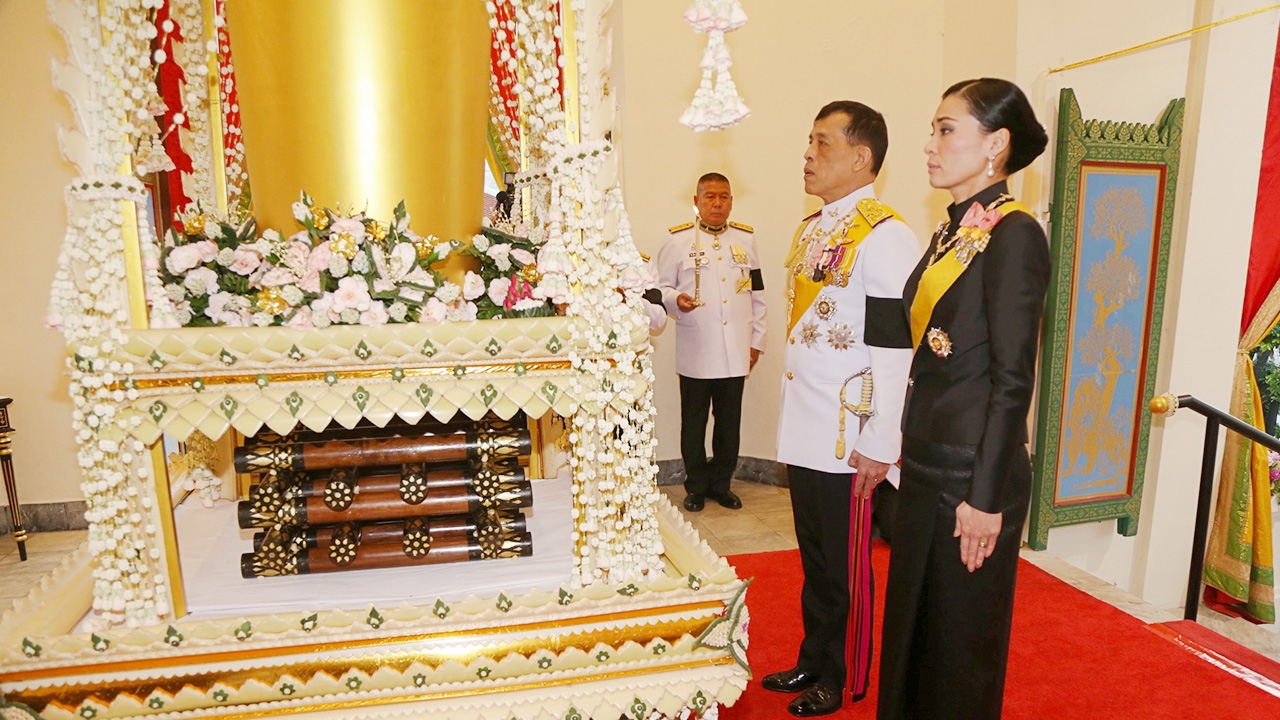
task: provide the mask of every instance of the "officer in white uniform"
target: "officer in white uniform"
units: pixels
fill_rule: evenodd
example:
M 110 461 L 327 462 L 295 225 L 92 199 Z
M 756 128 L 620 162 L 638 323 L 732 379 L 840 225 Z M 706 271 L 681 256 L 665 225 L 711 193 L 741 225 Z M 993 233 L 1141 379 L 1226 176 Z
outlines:
M 671 228 L 669 237 L 657 255 L 659 283 L 666 309 L 676 319 L 677 363 L 681 392 L 681 451 L 686 473 L 684 507 L 691 512 L 701 511 L 708 496 L 729 509 L 741 508 L 741 501 L 729 488 L 738 459 L 742 397 L 745 379 L 765 347 L 765 305 L 763 283 L 752 228 L 728 221 L 733 199 L 728 178 L 710 172 L 699 179 L 694 200 L 699 220 Z M 709 410 L 715 414 L 711 460 L 706 456 L 705 435 Z
M 791 713 L 803 717 L 828 714 L 840 708 L 846 688 L 856 701 L 865 695 L 869 681 L 871 638 L 870 495 L 876 484 L 887 477 L 895 482 L 901 447 L 900 424 L 912 355 L 910 337 L 901 303 L 902 289 L 922 254 L 915 235 L 893 211 L 875 198 L 873 184 L 889 142 L 883 116 L 863 104 L 844 101 L 825 106 L 815 121 L 805 159 L 805 191 L 823 198 L 824 208 L 802 222 L 787 257 L 788 323 L 778 436 L 778 461 L 786 464 L 798 541 L 805 578 L 800 601 L 805 633 L 795 668 L 764 677 L 764 688 L 781 692 L 805 692 L 788 706 Z

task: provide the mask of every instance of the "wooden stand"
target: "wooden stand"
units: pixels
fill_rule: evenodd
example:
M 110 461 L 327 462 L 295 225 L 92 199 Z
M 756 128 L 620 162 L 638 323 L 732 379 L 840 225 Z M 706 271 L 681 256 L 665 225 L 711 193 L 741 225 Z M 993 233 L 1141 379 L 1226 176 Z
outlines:
M 22 524 L 15 477 L 12 465 L 12 437 L 14 430 L 10 424 L 7 407 L 13 400 L 7 397 L 0 397 L 0 470 L 3 474 L 3 479 L 11 520 L 14 538 L 17 544 L 21 561 L 27 561 L 27 553 L 25 545 L 27 534 Z

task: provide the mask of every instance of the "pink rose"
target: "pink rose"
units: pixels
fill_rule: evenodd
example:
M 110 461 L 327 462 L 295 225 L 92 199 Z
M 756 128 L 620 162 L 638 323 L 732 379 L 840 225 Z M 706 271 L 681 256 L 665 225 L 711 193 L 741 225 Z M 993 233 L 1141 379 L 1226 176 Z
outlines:
M 243 276 L 248 276 L 262 264 L 262 257 L 256 252 L 244 247 L 238 247 L 234 252 L 234 262 L 229 266 L 229 270 Z
M 385 325 L 389 320 L 389 315 L 383 302 L 379 301 L 373 301 L 370 305 L 368 309 L 361 313 L 360 318 L 360 324 L 368 326 Z
M 211 294 L 206 308 L 205 313 L 209 318 L 216 320 L 218 316 L 222 313 L 225 306 L 233 297 L 230 293 L 224 291 Z
M 319 271 L 315 269 L 308 269 L 306 274 L 298 284 L 299 288 L 308 293 L 317 294 L 321 292 L 320 278 Z
M 309 256 L 311 252 L 311 248 L 305 242 L 291 241 L 286 249 L 282 261 L 288 267 L 296 271 L 300 271 L 308 267 Z
M 204 267 L 197 267 L 186 274 L 183 284 L 186 290 L 191 294 L 197 296 L 217 292 L 218 288 L 218 276 L 214 271 Z
M 331 252 L 328 240 L 311 249 L 307 262 L 307 267 L 316 271 L 324 271 L 328 269 Z
M 172 275 L 179 275 L 201 264 L 201 251 L 193 244 L 175 247 L 169 252 L 165 260 L 165 266 Z
M 344 218 L 340 217 L 333 220 L 330 227 L 330 236 L 346 234 L 352 237 L 357 245 L 361 244 L 366 236 L 366 232 L 362 222 L 353 218 Z
M 250 325 L 250 320 L 245 314 L 234 312 L 224 312 L 219 314 L 215 321 L 227 327 L 246 327 Z
M 495 306 L 502 306 L 506 299 L 511 283 L 510 278 L 500 277 L 492 280 L 489 284 L 487 293 L 490 300 Z
M 198 249 L 202 263 L 207 263 L 212 262 L 216 259 L 219 249 L 216 244 L 209 240 L 205 240 L 196 243 L 192 246 Z
M 518 248 L 513 248 L 510 253 L 512 259 L 518 262 L 523 266 L 532 265 L 535 261 L 535 256 L 530 252 L 526 250 Z
M 417 250 L 411 243 L 397 243 L 387 258 L 385 272 L 381 273 L 390 280 L 402 280 L 417 267 Z
M 48 329 L 61 331 L 64 326 L 64 317 L 59 313 L 53 310 L 44 320 L 44 326 Z
M 270 287 L 287 285 L 296 282 L 298 278 L 289 269 L 281 267 L 274 267 L 263 274 L 259 282 L 264 286 Z
M 300 329 L 310 329 L 314 328 L 311 311 L 308 307 L 299 307 L 294 314 L 285 324 L 285 326 Z
M 450 321 L 474 321 L 477 317 L 477 307 L 474 303 L 458 300 L 449 307 L 449 311 L 447 316 Z
M 467 300 L 474 300 L 478 298 L 486 292 L 486 287 L 484 281 L 481 276 L 472 271 L 468 271 L 464 279 L 462 296 Z
M 311 302 L 310 307 L 312 316 L 323 315 L 334 321 L 338 319 L 338 313 L 334 311 L 334 298 L 333 293 L 325 292 L 322 296 Z
M 446 319 L 448 312 L 447 306 L 437 298 L 431 297 L 423 306 L 419 318 L 419 322 L 428 323 L 441 322 Z
M 333 294 L 333 308 L 335 312 L 340 313 L 347 309 L 355 309 L 362 312 L 368 310 L 372 302 L 369 292 L 369 288 L 364 278 L 348 276 L 341 279 L 338 288 Z

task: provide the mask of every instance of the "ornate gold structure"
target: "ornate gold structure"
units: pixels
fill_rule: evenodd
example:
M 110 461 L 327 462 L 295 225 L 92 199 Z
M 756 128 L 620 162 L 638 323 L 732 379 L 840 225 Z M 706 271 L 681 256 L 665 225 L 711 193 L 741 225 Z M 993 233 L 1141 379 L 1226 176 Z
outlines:
M 366 208 L 373 217 L 387 218 L 402 199 L 418 226 L 446 239 L 467 239 L 479 230 L 482 207 L 483 168 L 489 97 L 489 24 L 483 1 L 471 0 L 273 0 L 269 2 L 228 2 L 227 21 L 232 40 L 247 163 L 259 227 L 292 228 L 291 205 L 305 188 L 321 205 Z
M 198 430 L 211 438 L 372 423 L 454 417 L 572 415 L 590 393 L 600 407 L 633 406 L 646 387 L 647 330 L 609 340 L 640 354 L 634 364 L 592 351 L 580 330 L 581 316 L 511 320 L 388 325 L 378 327 L 149 329 L 135 320 L 99 358 L 132 370 L 103 381 L 131 437 L 149 446 L 155 503 L 149 508 L 157 542 L 144 544 L 148 574 L 165 579 L 171 607 L 158 625 L 76 628 L 93 602 L 102 550 L 84 545 L 0 619 L 0 709 L 19 702 L 49 720 L 99 720 L 162 716 L 250 718 L 300 713 L 313 717 L 567 718 L 668 717 L 734 703 L 747 686 L 748 614 L 744 583 L 659 493 L 646 531 L 661 561 L 625 578 L 573 583 L 574 557 L 566 553 L 560 587 L 465 597 L 413 598 L 358 610 L 297 607 L 266 616 L 190 617 L 183 569 L 162 434 L 182 441 Z M 479 226 L 490 45 L 486 4 L 475 0 L 235 0 L 227 3 L 255 209 L 260 227 L 291 228 L 290 205 L 304 188 L 321 204 L 356 205 L 384 218 L 402 197 L 418 228 L 465 239 Z M 564 46 L 565 137 L 597 154 L 613 128 L 615 100 L 608 79 L 612 27 L 609 0 L 553 4 L 546 0 L 513 1 Z M 78 60 L 91 54 L 82 42 L 101 22 L 98 0 L 54 0 L 54 14 Z M 577 179 L 613 191 L 618 178 L 602 173 Z M 601 367 L 597 388 L 582 383 L 586 361 Z M 593 531 L 577 517 L 570 542 L 587 542 Z M 537 151 L 543 139 L 529 130 L 520 141 Z M 86 83 L 65 83 L 74 106 Z M 74 354 L 76 368 L 89 373 L 94 360 Z M 510 483 L 494 475 L 487 490 L 502 492 Z M 145 292 L 131 281 L 127 290 L 134 303 Z M 489 553 L 506 551 L 497 537 L 488 539 Z M 430 542 L 406 526 L 407 542 Z

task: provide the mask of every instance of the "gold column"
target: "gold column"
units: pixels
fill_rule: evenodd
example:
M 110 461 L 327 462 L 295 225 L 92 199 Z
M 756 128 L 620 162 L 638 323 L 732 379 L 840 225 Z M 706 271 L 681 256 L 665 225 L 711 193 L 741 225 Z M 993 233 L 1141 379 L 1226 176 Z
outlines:
M 484 3 L 477 0 L 236 0 L 227 3 L 228 27 L 235 64 L 246 156 L 259 226 L 291 231 L 295 224 L 289 207 L 305 189 L 319 205 L 364 208 L 374 217 L 388 222 L 397 203 L 403 198 L 418 233 L 465 240 L 478 231 L 481 221 L 488 98 L 490 29 Z

